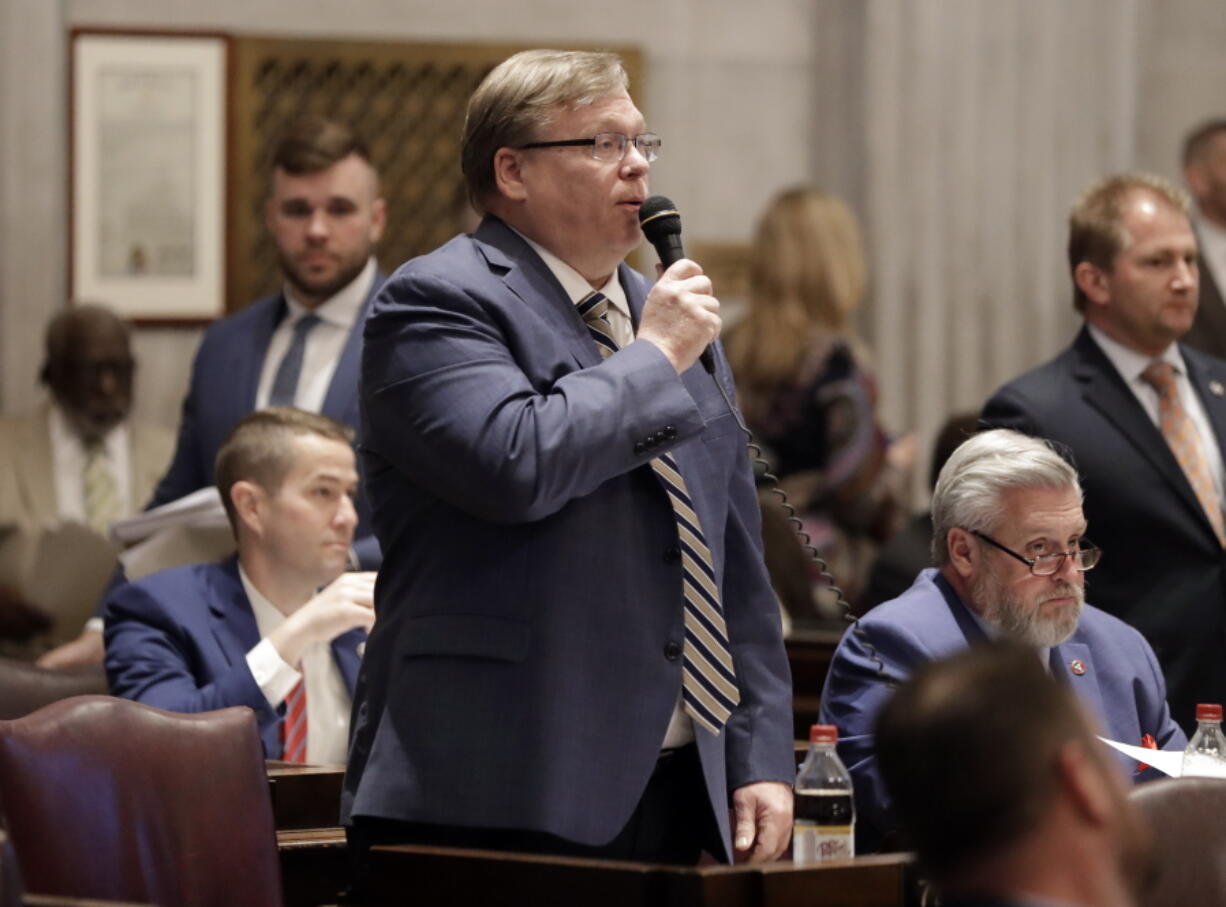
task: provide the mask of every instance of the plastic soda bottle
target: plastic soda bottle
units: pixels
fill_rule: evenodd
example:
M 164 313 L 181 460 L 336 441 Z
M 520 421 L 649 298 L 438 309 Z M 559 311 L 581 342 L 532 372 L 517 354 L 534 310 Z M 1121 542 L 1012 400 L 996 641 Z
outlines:
M 854 854 L 854 803 L 851 777 L 836 752 L 837 730 L 833 725 L 815 725 L 811 728 L 809 749 L 797 775 L 795 790 L 793 845 L 793 859 L 795 863 L 809 863 L 852 858 Z
M 1223 713 L 1221 704 L 1197 704 L 1196 715 L 1198 727 L 1185 750 L 1182 766 L 1182 775 L 1189 776 L 1226 777 L 1226 739 L 1224 739 L 1221 724 Z

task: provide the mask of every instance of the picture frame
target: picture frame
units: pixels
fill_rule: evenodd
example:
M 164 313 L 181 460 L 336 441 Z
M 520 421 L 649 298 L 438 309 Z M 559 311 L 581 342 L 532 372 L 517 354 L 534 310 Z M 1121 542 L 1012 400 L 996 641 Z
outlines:
M 75 29 L 70 36 L 69 149 L 70 297 L 76 301 L 102 303 L 136 324 L 202 324 L 225 313 L 226 259 L 229 38 L 222 34 Z

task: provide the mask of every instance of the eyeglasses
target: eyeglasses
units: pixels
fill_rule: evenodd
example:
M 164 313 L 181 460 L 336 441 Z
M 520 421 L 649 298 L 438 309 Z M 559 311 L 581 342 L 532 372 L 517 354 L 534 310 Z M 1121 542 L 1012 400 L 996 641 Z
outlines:
M 1075 570 L 1083 572 L 1093 569 L 1101 559 L 1102 551 L 1086 539 L 1081 539 L 1078 543 L 1079 547 L 1073 550 L 1039 555 L 1032 559 L 1024 556 L 999 543 L 984 533 L 974 530 L 967 530 L 973 535 L 1027 565 L 1033 575 L 1042 577 L 1054 575 L 1062 568 L 1061 558 L 1070 558 Z
M 663 142 L 655 133 L 641 133 L 632 138 L 622 133 L 605 132 L 588 139 L 579 139 L 533 142 L 518 147 L 526 149 L 552 147 L 572 147 L 590 146 L 592 157 L 598 160 L 607 162 L 620 161 L 624 156 L 631 142 L 648 163 L 657 160 Z

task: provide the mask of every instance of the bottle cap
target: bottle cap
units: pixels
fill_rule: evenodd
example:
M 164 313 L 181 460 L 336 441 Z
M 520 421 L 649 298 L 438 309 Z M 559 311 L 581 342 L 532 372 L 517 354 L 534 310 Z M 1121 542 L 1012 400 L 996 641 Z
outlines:
M 811 726 L 810 735 L 810 743 L 837 743 L 838 737 L 837 727 L 830 725 L 815 725 Z
M 1197 705 L 1196 710 L 1196 721 L 1221 721 L 1223 717 L 1223 712 L 1221 704 L 1208 704 L 1202 703 Z

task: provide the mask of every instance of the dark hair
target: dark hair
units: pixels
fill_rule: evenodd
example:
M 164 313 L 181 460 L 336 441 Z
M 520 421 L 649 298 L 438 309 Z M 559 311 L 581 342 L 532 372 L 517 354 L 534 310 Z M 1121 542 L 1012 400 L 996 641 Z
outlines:
M 1199 125 L 1186 136 L 1183 146 L 1182 162 L 1185 167 L 1191 163 L 1205 152 L 1212 141 L 1219 133 L 1226 133 L 1226 118 L 1213 118 Z
M 108 308 L 94 304 L 74 304 L 56 313 L 48 323 L 45 334 L 45 357 L 40 372 L 40 380 L 49 386 L 55 386 L 59 378 L 58 374 L 79 352 L 83 339 L 92 332 L 100 330 L 122 335 L 126 344 L 130 337 L 130 330 L 126 322 Z
M 294 455 L 290 440 L 296 437 L 313 435 L 347 444 L 353 444 L 354 432 L 350 427 L 326 416 L 290 407 L 278 406 L 252 412 L 236 424 L 220 448 L 215 461 L 215 481 L 232 528 L 237 536 L 239 520 L 230 495 L 233 487 L 238 481 L 251 481 L 269 493 L 275 493 L 293 467 Z
M 367 163 L 371 163 L 369 148 L 363 139 L 348 125 L 321 117 L 309 116 L 293 121 L 285 131 L 273 152 L 272 165 L 292 175 L 298 176 L 322 171 L 351 155 L 356 155 Z
M 1082 741 L 1091 755 L 1096 747 L 1071 690 L 1053 679 L 1043 668 L 1033 649 L 1013 643 L 996 642 L 979 645 L 948 659 L 923 665 L 878 714 L 875 739 L 878 763 L 906 841 L 938 885 L 1011 844 L 1038 826 L 1057 789 L 1056 761 L 1060 750 L 1070 740 Z

